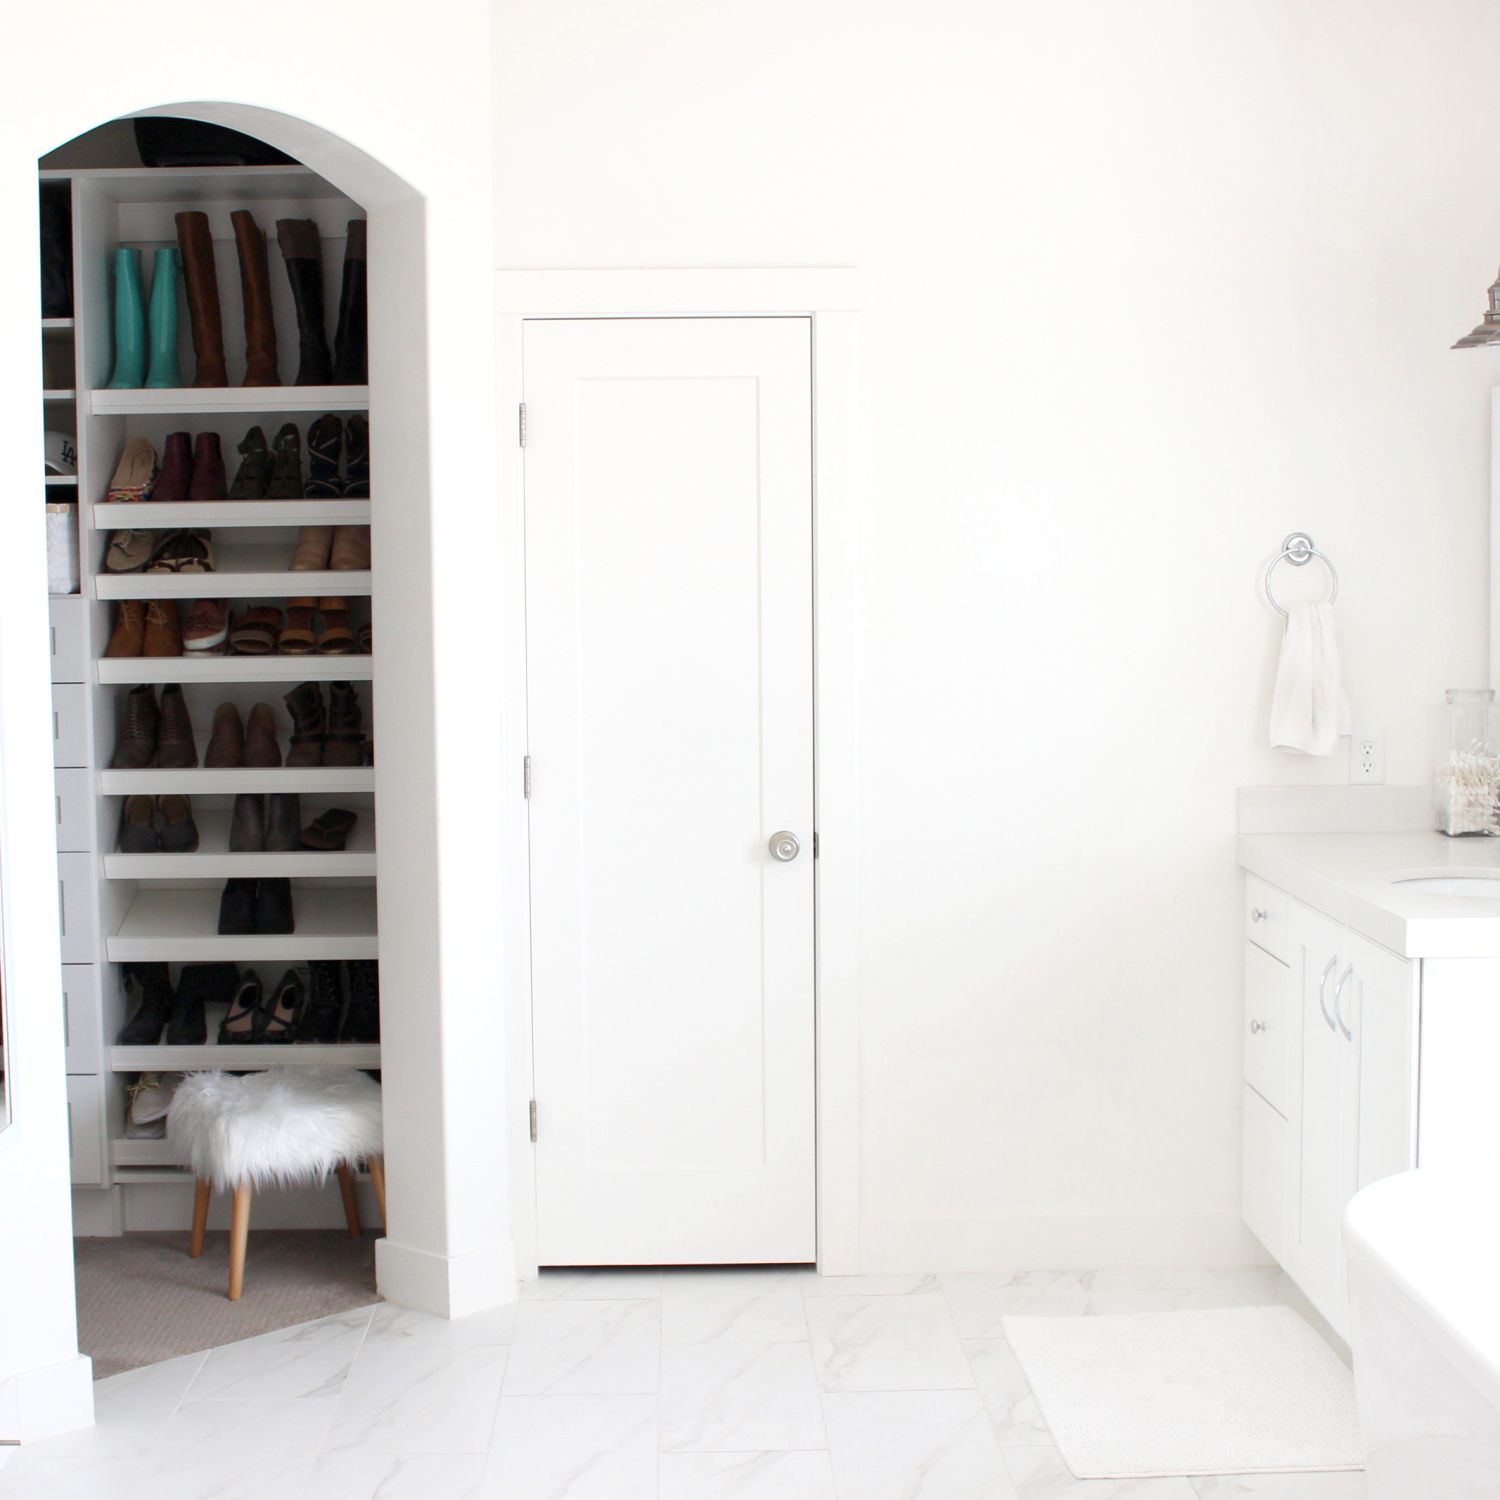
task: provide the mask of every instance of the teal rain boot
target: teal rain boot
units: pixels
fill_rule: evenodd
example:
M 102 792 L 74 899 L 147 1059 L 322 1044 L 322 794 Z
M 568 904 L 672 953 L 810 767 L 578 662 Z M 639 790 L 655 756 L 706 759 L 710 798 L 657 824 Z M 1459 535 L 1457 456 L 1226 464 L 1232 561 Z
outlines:
M 142 386 L 145 363 L 145 312 L 141 276 L 140 251 L 123 247 L 116 250 L 114 260 L 115 290 L 115 364 L 109 389 L 137 389 Z
M 149 310 L 150 352 L 149 372 L 145 382 L 146 388 L 178 388 L 184 384 L 178 357 L 178 333 L 179 321 L 177 283 L 180 267 L 180 252 L 175 248 L 159 248 L 155 253 Z

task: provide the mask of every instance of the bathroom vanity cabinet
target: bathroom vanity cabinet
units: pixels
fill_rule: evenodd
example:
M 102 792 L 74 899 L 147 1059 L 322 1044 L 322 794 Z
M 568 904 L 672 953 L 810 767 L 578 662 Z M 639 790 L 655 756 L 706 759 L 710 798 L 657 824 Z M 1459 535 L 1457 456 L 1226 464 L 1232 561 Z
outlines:
M 1400 908 L 1436 898 L 1394 894 L 1378 912 L 1366 912 L 1364 891 L 1321 884 L 1344 856 L 1367 867 L 1385 864 L 1370 835 L 1346 835 L 1341 842 L 1368 841 L 1348 852 L 1334 839 L 1242 841 L 1242 862 L 1266 868 L 1275 861 L 1245 856 L 1245 846 L 1282 844 L 1309 862 L 1308 880 L 1288 864 L 1282 871 L 1287 884 L 1334 910 L 1321 910 L 1256 873 L 1247 873 L 1244 889 L 1243 1215 L 1246 1223 L 1336 1331 L 1349 1336 L 1347 1277 L 1341 1232 L 1344 1208 L 1360 1187 L 1415 1166 L 1491 1177 L 1500 1147 L 1500 1104 L 1488 1075 L 1500 1050 L 1500 957 L 1480 956 L 1499 920 L 1492 900 L 1439 916 Z M 1396 952 L 1356 928 L 1357 923 L 1418 952 Z

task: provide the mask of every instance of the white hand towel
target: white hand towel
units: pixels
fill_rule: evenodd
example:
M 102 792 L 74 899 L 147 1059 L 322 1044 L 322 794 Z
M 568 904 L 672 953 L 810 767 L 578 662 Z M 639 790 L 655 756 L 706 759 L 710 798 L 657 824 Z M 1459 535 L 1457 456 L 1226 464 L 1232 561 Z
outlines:
M 1341 676 L 1338 648 L 1331 607 L 1327 602 L 1290 604 L 1273 696 L 1270 729 L 1271 746 L 1322 756 L 1333 752 L 1340 736 L 1350 734 L 1350 711 Z

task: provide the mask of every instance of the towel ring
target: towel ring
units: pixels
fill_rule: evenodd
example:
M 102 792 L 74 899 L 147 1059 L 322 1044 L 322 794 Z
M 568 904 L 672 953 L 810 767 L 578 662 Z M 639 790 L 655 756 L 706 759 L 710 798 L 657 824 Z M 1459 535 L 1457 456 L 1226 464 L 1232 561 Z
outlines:
M 1273 572 L 1277 565 L 1285 561 L 1296 567 L 1306 566 L 1309 561 L 1315 557 L 1322 561 L 1329 573 L 1332 587 L 1328 600 L 1330 604 L 1336 600 L 1339 589 L 1339 577 L 1331 560 L 1315 547 L 1310 536 L 1304 533 L 1291 533 L 1284 540 L 1281 552 L 1272 561 L 1266 570 L 1264 586 L 1268 600 L 1277 611 L 1285 617 L 1289 613 L 1276 599 L 1271 586 Z

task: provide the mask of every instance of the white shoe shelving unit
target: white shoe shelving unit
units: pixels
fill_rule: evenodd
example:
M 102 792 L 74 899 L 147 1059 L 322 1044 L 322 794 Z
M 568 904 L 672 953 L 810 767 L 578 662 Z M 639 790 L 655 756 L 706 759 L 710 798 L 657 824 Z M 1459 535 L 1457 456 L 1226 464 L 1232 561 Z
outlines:
M 189 962 L 227 959 L 258 971 L 268 993 L 285 969 L 311 960 L 377 959 L 374 773 L 368 766 L 207 769 L 201 763 L 218 703 L 271 704 L 285 755 L 291 721 L 281 698 L 298 682 L 347 680 L 357 684 L 366 737 L 374 738 L 373 661 L 368 655 L 105 659 L 117 600 L 225 598 L 235 614 L 255 601 L 283 606 L 289 596 L 348 596 L 354 624 L 362 623 L 374 583 L 370 571 L 292 573 L 288 566 L 300 526 L 370 525 L 374 508 L 368 498 L 112 504 L 105 497 L 126 441 L 145 436 L 161 458 L 168 432 L 217 432 L 230 481 L 239 465 L 237 446 L 251 426 L 260 426 L 269 445 L 288 420 L 303 435 L 319 415 L 367 412 L 363 385 L 109 390 L 114 351 L 112 257 L 119 245 L 140 248 L 148 297 L 154 250 L 176 245 L 175 212 L 197 208 L 210 216 L 230 381 L 244 376 L 244 343 L 240 280 L 230 213 L 249 208 L 266 234 L 281 376 L 293 380 L 299 360 L 296 315 L 275 234 L 277 218 L 314 218 L 322 239 L 326 322 L 330 347 L 337 313 L 347 223 L 364 211 L 309 169 L 283 166 L 198 169 L 99 168 L 43 170 L 42 178 L 70 183 L 74 241 L 75 317 L 41 320 L 51 388 L 42 391 L 47 426 L 76 435 L 79 474 L 47 478 L 46 498 L 79 501 L 82 592 L 51 599 L 68 1086 L 75 1187 L 128 1193 L 133 1185 L 185 1182 L 167 1141 L 126 1138 L 127 1085 L 138 1072 L 307 1066 L 331 1061 L 371 1069 L 380 1067 L 380 1044 L 216 1045 L 219 1016 L 211 1006 L 205 1046 L 121 1046 L 115 1040 L 129 1016 L 120 965 L 136 961 Z M 111 771 L 119 714 L 130 686 L 181 683 L 197 737 L 200 766 L 187 770 Z M 229 852 L 232 801 L 239 793 L 297 793 L 304 827 L 329 806 L 349 807 L 360 817 L 344 851 Z M 162 531 L 187 527 L 212 529 L 218 569 L 212 574 L 107 575 L 103 563 L 110 533 L 118 528 Z M 193 854 L 118 853 L 117 829 L 124 796 L 188 794 L 201 840 Z M 287 935 L 220 936 L 216 919 L 225 879 L 291 877 L 296 931 Z M 185 297 L 179 289 L 180 357 L 185 380 L 196 371 Z M 131 1222 L 118 1201 L 95 1221 Z

